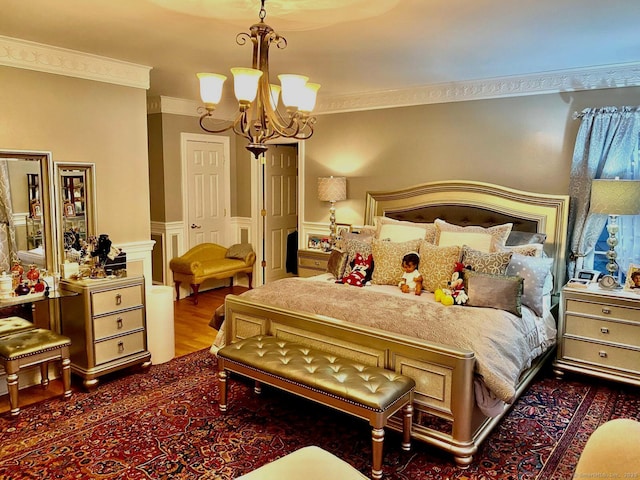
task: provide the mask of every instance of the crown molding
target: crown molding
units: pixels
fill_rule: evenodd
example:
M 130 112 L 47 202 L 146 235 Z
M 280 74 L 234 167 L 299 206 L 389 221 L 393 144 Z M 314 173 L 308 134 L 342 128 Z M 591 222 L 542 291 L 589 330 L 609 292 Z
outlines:
M 197 101 L 165 96 L 154 96 L 152 97 L 147 97 L 147 114 L 165 113 L 198 117 L 202 114 L 198 112 L 198 108 L 202 108 L 202 103 Z
M 585 90 L 640 86 L 640 62 L 626 64 L 610 65 L 579 69 L 537 73 L 533 74 L 429 85 L 406 89 L 389 90 L 329 97 L 319 97 L 314 114 L 325 114 L 431 104 L 543 94 L 570 92 Z
M 91 80 L 147 90 L 150 85 L 150 67 L 62 48 L 4 36 L 0 36 L 0 65 Z

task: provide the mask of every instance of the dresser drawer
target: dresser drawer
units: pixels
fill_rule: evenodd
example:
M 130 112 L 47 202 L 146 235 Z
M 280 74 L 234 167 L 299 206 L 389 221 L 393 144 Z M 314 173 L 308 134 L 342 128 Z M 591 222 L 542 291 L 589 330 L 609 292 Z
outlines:
M 593 339 L 595 340 L 634 346 L 640 345 L 640 324 L 633 324 L 616 322 L 592 318 L 575 316 L 568 313 L 565 318 L 565 334 Z
M 613 369 L 617 369 L 635 372 L 640 372 L 640 351 L 622 348 L 565 338 L 564 341 L 564 349 L 563 358 L 585 362 Z
M 602 304 L 579 301 L 569 299 L 566 303 L 566 311 L 568 315 L 572 313 L 588 315 L 603 318 L 609 318 L 632 321 L 638 322 L 640 326 L 640 309 L 628 308 L 620 306 Z
M 111 290 L 91 293 L 92 315 L 96 316 L 120 310 L 136 307 L 142 305 L 142 291 L 141 286 L 134 286 Z
M 111 315 L 93 318 L 93 322 L 94 338 L 96 341 L 104 338 L 140 329 L 144 327 L 144 318 L 142 308 L 121 312 Z
M 95 363 L 98 365 L 143 351 L 144 349 L 144 330 L 108 340 L 101 341 L 94 344 L 95 354 Z

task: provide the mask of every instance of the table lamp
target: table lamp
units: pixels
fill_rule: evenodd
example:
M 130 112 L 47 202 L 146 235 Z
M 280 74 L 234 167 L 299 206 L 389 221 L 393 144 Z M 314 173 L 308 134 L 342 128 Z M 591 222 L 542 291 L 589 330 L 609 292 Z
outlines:
M 332 176 L 328 177 L 318 177 L 318 199 L 321 201 L 326 201 L 330 202 L 330 241 L 332 246 L 334 245 L 336 240 L 335 203 L 338 201 L 342 201 L 347 198 L 346 191 L 346 177 L 337 177 Z
M 621 180 L 617 178 L 615 179 L 594 179 L 592 183 L 590 207 L 590 213 L 605 214 L 609 215 L 607 226 L 607 230 L 609 234 L 607 242 L 609 249 L 606 255 L 608 260 L 606 268 L 610 275 L 615 276 L 618 269 L 617 258 L 615 247 L 618 243 L 618 239 L 616 236 L 619 231 L 618 216 L 623 215 L 635 215 L 640 214 L 640 181 L 630 180 Z

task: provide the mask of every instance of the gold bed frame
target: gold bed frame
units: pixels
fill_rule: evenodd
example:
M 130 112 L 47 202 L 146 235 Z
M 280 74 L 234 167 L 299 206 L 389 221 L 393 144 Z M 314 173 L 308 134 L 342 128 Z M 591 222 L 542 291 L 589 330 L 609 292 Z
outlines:
M 413 378 L 416 382 L 414 401 L 415 419 L 412 431 L 413 438 L 430 444 L 453 454 L 456 463 L 463 468 L 469 466 L 478 447 L 508 411 L 508 407 L 497 417 L 486 417 L 476 405 L 474 394 L 474 377 L 475 357 L 473 352 L 350 323 L 325 316 L 283 309 L 251 302 L 240 296 L 228 295 L 225 302 L 226 344 L 260 334 L 271 335 L 320 349 L 336 355 L 393 370 Z M 465 181 L 434 182 L 396 191 L 367 193 L 365 223 L 372 224 L 375 216 L 411 210 L 427 205 L 446 205 L 455 208 L 478 207 L 485 211 L 506 214 L 516 220 L 534 221 L 538 232 L 546 233 L 545 251 L 555 259 L 553 269 L 556 292 L 564 281 L 569 196 L 532 193 L 485 183 Z M 516 397 L 520 396 L 553 352 L 551 348 L 523 374 L 516 388 Z M 402 431 L 402 420 L 394 417 L 389 422 L 389 427 Z

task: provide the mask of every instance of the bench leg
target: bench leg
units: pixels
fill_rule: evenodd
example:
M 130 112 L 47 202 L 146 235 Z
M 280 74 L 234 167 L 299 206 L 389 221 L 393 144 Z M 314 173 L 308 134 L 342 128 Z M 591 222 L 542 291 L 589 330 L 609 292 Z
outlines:
M 192 292 L 193 290 L 194 300 L 194 304 L 197 305 L 198 305 L 198 298 L 199 284 L 191 284 Z
M 174 281 L 176 293 L 176 301 L 179 301 L 180 299 L 180 289 L 181 281 Z
M 407 451 L 411 450 L 411 434 L 413 415 L 413 410 L 412 402 L 408 402 L 403 409 L 403 440 L 401 446 L 402 450 Z
M 227 379 L 228 375 L 224 368 L 221 368 L 218 373 L 219 387 L 219 409 L 222 413 L 227 411 Z
M 260 395 L 262 391 L 262 387 L 260 382 L 259 381 L 255 381 L 254 386 L 254 393 Z
M 47 388 L 49 384 L 48 367 L 48 362 L 44 362 L 40 364 L 41 380 L 41 386 L 44 390 L 45 389 Z
M 252 284 L 253 274 L 251 273 L 247 273 L 249 289 L 252 289 Z
M 383 445 L 385 433 L 384 428 L 378 428 L 374 427 L 372 430 L 372 449 L 373 455 L 371 475 L 373 480 L 378 480 L 382 478 L 382 467 L 383 449 Z

